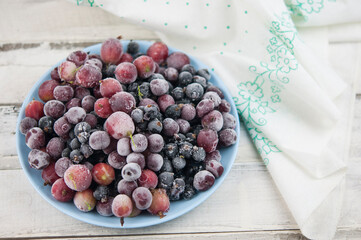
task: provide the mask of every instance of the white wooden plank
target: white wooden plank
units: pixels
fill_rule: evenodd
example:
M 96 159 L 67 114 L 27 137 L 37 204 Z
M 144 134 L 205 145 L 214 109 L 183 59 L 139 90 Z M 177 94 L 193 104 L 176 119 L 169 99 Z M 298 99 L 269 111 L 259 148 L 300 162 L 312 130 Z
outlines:
M 5 51 L 0 51 L 0 79 L 4 79 L 0 83 L 0 89 L 4 90 L 0 96 L 0 104 L 20 104 L 28 93 L 35 82 L 52 66 L 67 56 L 70 52 L 81 49 L 94 43 L 87 42 L 85 43 L 74 43 L 55 45 L 51 43 L 45 43 L 32 45 L 28 48 L 17 48 L 14 44 L 15 49 L 9 49 Z M 332 44 L 329 48 L 329 60 L 331 66 L 342 79 L 349 83 L 354 82 L 361 83 L 361 43 L 345 43 L 341 44 Z M 361 84 L 358 84 L 357 92 L 361 94 Z
M 23 101 L 32 87 L 36 82 L 50 67 L 38 66 L 0 66 L 0 79 L 3 79 L 0 82 L 0 89 L 4 92 L 0 96 L 0 104 L 5 105 L 14 105 L 12 104 L 20 105 Z
M 252 158 L 251 144 L 245 140 L 241 145 L 244 150 L 239 150 L 237 162 L 223 185 L 206 203 L 210 201 L 209 205 L 202 205 L 187 215 L 163 225 L 144 229 L 140 232 L 149 234 L 164 233 L 178 233 L 179 225 L 184 230 L 180 232 L 205 232 L 209 231 L 208 225 L 217 232 L 232 231 L 251 231 L 260 230 L 293 229 L 297 228 L 281 197 L 262 163 L 241 163 Z M 104 235 L 118 235 L 116 230 L 99 228 L 82 223 L 60 213 L 40 198 L 30 185 L 21 170 L 6 171 L 2 170 L 0 174 L 0 181 L 8 188 L 0 194 L 0 202 L 4 203 L 0 212 L 5 213 L 0 215 L 1 223 L 4 219 L 11 220 L 4 227 L 5 233 L 0 232 L 0 237 L 19 236 L 23 237 L 38 236 L 63 236 L 63 232 L 69 232 L 69 236 L 74 235 L 78 236 L 90 234 L 97 235 L 100 230 Z M 344 207 L 341 218 L 340 227 L 353 229 L 361 227 L 361 209 L 357 208 L 361 193 L 361 189 L 357 187 L 361 178 L 360 153 L 361 129 L 361 98 L 357 98 L 355 107 L 354 122 L 350 154 L 351 159 L 346 190 Z M 1 106 L 0 124 L 6 123 L 10 124 L 3 128 L 9 131 L 14 128 L 18 109 L 11 107 Z M 20 168 L 16 157 L 0 157 L 0 169 L 9 169 Z M 4 132 L 0 134 L 0 141 L 9 141 L 13 135 Z M 19 220 L 16 215 L 29 216 L 21 221 L 21 232 L 17 232 L 18 228 L 12 227 L 17 225 Z M 8 198 L 9 194 L 19 196 L 21 200 L 19 204 L 15 204 Z M 140 234 L 139 230 L 125 230 L 124 234 Z M 205 222 L 197 222 L 197 216 L 202 216 L 202 219 L 210 219 Z M 224 196 L 231 192 L 234 198 L 225 200 Z M 69 231 L 74 225 L 77 231 Z M 253 161 L 259 161 L 256 154 Z M 215 223 L 212 219 L 220 219 Z M 42 228 L 37 226 L 46 226 L 46 229 Z M 26 201 L 30 205 L 23 205 Z M 249 155 L 243 156 L 249 151 Z
M 26 0 L 2 0 L 0 3 L 1 14 L 0 15 L 0 43 L 40 43 L 45 41 L 60 42 L 66 42 L 70 41 L 74 42 L 93 41 L 102 41 L 107 38 L 122 35 L 127 39 L 155 39 L 156 37 L 154 33 L 141 27 L 126 23 L 122 19 L 102 10 L 101 8 L 79 7 L 67 1 L 52 0 L 48 1 Z
M 15 136 L 18 108 L 14 107 L 6 107 L 0 106 L 0 162 L 2 163 L 7 160 L 6 159 L 2 159 L 2 156 L 8 156 L 17 155 L 16 151 L 16 147 Z
M 65 215 L 61 213 L 43 200 L 30 185 L 25 176 L 21 170 L 12 170 L 0 171 L 0 181 L 3 186 L 0 196 L 1 203 L 0 208 L 0 221 L 2 225 L 0 232 L 0 237 L 41 237 L 58 236 L 109 235 L 180 233 L 207 232 L 211 229 L 215 232 L 230 231 L 268 230 L 297 229 L 296 225 L 274 186 L 265 167 L 259 164 L 237 164 L 233 168 L 223 185 L 204 203 L 189 213 L 179 218 L 161 225 L 139 229 L 127 229 L 123 230 L 102 228 L 86 224 Z M 232 193 L 232 198 L 228 197 L 229 193 Z
M 2 93 L 0 96 L 0 104 L 21 104 L 23 100 L 34 84 L 49 68 L 67 56 L 70 52 L 81 49 L 94 43 L 88 42 L 83 43 L 74 43 L 54 45 L 53 43 L 45 43 L 32 45 L 28 48 L 18 48 L 14 45 L 5 51 L 0 51 L 0 80 L 0 89 L 2 89 Z M 349 83 L 353 82 L 360 83 L 361 81 L 361 43 L 344 43 L 342 44 L 332 44 L 329 48 L 329 60 L 331 66 L 342 79 Z M 361 84 L 358 84 L 356 92 L 361 93 Z
M 358 57 L 357 61 L 354 63 L 357 69 L 356 71 L 355 78 L 355 83 L 356 93 L 361 94 L 361 44 L 359 41 L 357 51 Z
M 64 44 L 55 46 L 49 43 L 43 43 L 29 48 L 20 48 L 10 49 L 6 51 L 0 51 L 0 80 L 0 89 L 2 89 L 2 93 L 0 96 L 0 104 L 21 104 L 32 87 L 46 71 L 62 59 L 66 58 L 70 52 L 81 49 L 92 44 L 93 43 L 73 44 L 68 45 Z M 15 45 L 11 47 L 16 47 Z
M 284 231 L 277 231 L 243 232 L 219 233 L 183 234 L 176 234 L 154 235 L 128 236 L 104 237 L 95 237 L 87 238 L 89 237 L 81 238 L 56 238 L 62 240 L 68 239 L 75 240 L 86 240 L 90 239 L 94 240 L 98 240 L 102 239 L 107 240 L 123 239 L 132 240 L 146 240 L 155 239 L 162 240 L 166 239 L 179 240 L 190 239 L 199 240 L 204 239 L 215 240 L 238 239 L 269 240 L 306 240 L 307 238 L 303 237 L 301 233 L 297 230 L 291 231 L 288 230 Z M 44 240 L 49 239 L 48 237 Z
M 349 158 L 353 159 L 354 158 L 359 158 L 361 155 L 361 95 L 356 98 L 354 109 L 354 114 L 352 130 L 351 135 Z
M 8 170 L 20 168 L 16 155 L 13 132 L 16 120 L 16 111 L 11 111 L 11 107 L 4 107 L 0 112 L 0 182 L 4 185 L 0 194 L 0 220 L 2 224 L 0 237 L 45 237 L 82 236 L 99 236 L 98 238 L 109 235 L 119 236 L 132 235 L 126 239 L 203 239 L 207 238 L 216 239 L 303 239 L 298 231 L 272 231 L 277 230 L 298 228 L 292 218 L 266 170 L 261 163 L 251 143 L 247 139 L 242 143 L 238 152 L 237 162 L 224 184 L 212 197 L 199 207 L 183 217 L 162 225 L 144 229 L 121 231 L 96 227 L 82 223 L 60 213 L 40 198 L 30 185 L 21 170 Z M 73 50 L 81 48 L 88 43 L 99 42 L 107 38 L 121 34 L 127 39 L 156 39 L 153 33 L 140 27 L 125 23 L 120 19 L 98 9 L 78 8 L 65 1 L 5 0 L 0 2 L 0 7 L 3 11 L 0 17 L 0 53 L 0 87 L 1 91 L 0 104 L 20 104 L 31 87 L 48 68 Z M 361 104 L 357 100 L 355 110 L 355 115 L 350 154 L 352 159 L 349 171 L 344 204 L 339 230 L 336 235 L 336 239 L 361 239 L 361 211 L 358 207 L 361 191 L 359 187 L 360 178 L 361 134 L 360 127 Z M 360 65 L 361 47 L 356 51 L 355 45 L 336 45 L 330 53 L 331 64 L 345 80 L 355 79 L 360 80 Z M 230 192 L 234 196 L 230 199 L 225 198 Z M 216 233 L 208 233 L 211 228 Z M 146 236 L 138 236 L 138 234 L 150 234 Z M 41 43 L 48 40 L 51 44 Z M 357 93 L 361 93 L 360 84 Z M 53 19 L 62 19 L 54 22 Z
M 216 232 L 233 231 L 250 231 L 284 229 L 292 229 L 297 228 L 291 216 L 265 168 L 260 164 L 247 164 L 236 164 L 222 187 L 207 202 L 211 201 L 210 205 L 203 205 L 185 216 L 164 225 L 145 229 L 141 231 L 135 230 L 125 230 L 124 234 L 138 234 L 142 233 L 153 234 L 178 233 L 180 225 L 182 229 L 181 233 L 194 232 L 209 232 L 208 226 Z M 69 236 L 98 235 L 100 230 L 104 235 L 119 235 L 116 230 L 99 228 L 82 223 L 60 213 L 39 197 L 26 180 L 21 170 L 0 171 L 0 182 L 9 188 L 0 194 L 0 200 L 5 208 L 0 210 L 5 215 L 0 215 L 1 223 L 6 218 L 9 225 L 5 224 L 6 233 L 0 232 L 0 237 L 8 237 L 12 236 L 23 237 L 67 236 L 63 232 L 69 232 Z M 361 122 L 361 99 L 357 98 L 354 117 L 354 124 L 351 145 L 351 163 L 347 177 L 347 184 L 345 196 L 344 210 L 342 212 L 340 224 L 340 229 L 348 229 L 337 235 L 336 239 L 351 238 L 357 239 L 360 233 L 353 230 L 361 228 L 361 210 L 357 208 L 361 193 L 361 189 L 357 187 L 361 178 L 360 147 L 361 131 L 359 131 Z M 10 107 L 2 107 L 2 117 L 0 123 L 7 122 L 2 119 L 12 122 L 11 118 L 16 119 L 17 110 Z M 14 166 L 8 164 L 18 163 L 16 157 L 0 157 L 1 169 L 13 169 Z M 9 194 L 20 198 L 21 204 L 16 204 L 8 198 Z M 28 217 L 20 221 L 22 231 L 18 232 L 18 227 L 11 228 L 19 223 L 19 215 Z M 202 216 L 202 220 L 209 219 L 202 223 L 195 221 L 196 216 Z M 230 200 L 225 200 L 224 195 L 231 193 L 234 198 Z M 246 235 L 236 233 L 235 235 L 230 235 L 230 239 L 237 236 L 242 238 Z M 243 151 L 239 151 L 239 157 L 237 161 L 243 161 Z M 272 236 L 260 234 L 267 239 L 272 238 Z M 211 219 L 218 219 L 216 224 Z M 42 228 L 37 226 L 46 226 L 46 229 Z M 69 231 L 75 227 L 76 231 Z M 0 133 L 0 138 L 5 135 Z M 23 205 L 25 201 L 29 205 Z M 235 216 L 234 212 L 240 213 Z M 12 127 L 5 127 L 6 130 Z M 277 235 L 276 239 L 281 237 Z
M 2 224 L 0 231 L 0 237 L 4 238 L 15 237 L 51 237 L 92 236 L 119 236 L 145 234 L 164 234 L 197 233 L 218 232 L 272 231 L 277 230 L 293 230 L 298 228 L 272 181 L 269 174 L 263 165 L 256 163 L 235 164 L 222 186 L 205 202 L 189 213 L 176 219 L 161 225 L 139 229 L 109 229 L 88 225 L 65 215 L 61 213 L 43 200 L 30 185 L 25 176 L 21 170 L 6 170 L 0 171 L 0 181 L 3 187 L 0 193 L 0 220 Z M 339 226 L 340 231 L 361 230 L 361 210 L 358 205 L 361 197 L 361 190 L 358 186 L 361 178 L 361 164 L 359 158 L 357 162 L 353 161 L 350 166 L 347 179 L 344 205 Z
M 3 12 L 0 16 L 0 42 L 6 42 L 4 43 L 17 42 L 21 43 L 28 42 L 59 41 L 82 41 L 90 39 L 99 40 L 122 33 L 126 33 L 125 38 L 133 38 L 152 39 L 156 38 L 155 34 L 144 28 L 126 23 L 120 18 L 104 11 L 99 8 L 82 7 L 78 7 L 66 1 L 58 1 L 54 0 L 48 1 L 24 0 L 4 0 L 0 2 L 0 8 Z M 350 24 L 334 25 L 329 27 L 329 37 L 331 42 L 360 41 L 361 37 L 360 33 L 361 23 L 352 23 Z
M 199 240 L 204 239 L 215 240 L 238 239 L 268 240 L 304 240 L 308 239 L 301 234 L 299 230 L 286 230 L 284 231 L 263 231 L 241 232 L 216 233 L 176 234 L 154 235 L 129 236 L 103 237 L 85 237 L 77 238 L 79 237 L 71 238 L 58 238 L 56 239 L 63 240 L 67 239 L 72 240 L 98 240 L 102 239 L 107 240 L 123 239 L 132 240 L 143 240 L 156 239 L 161 240 L 165 239 L 180 240 L 186 239 Z M 358 229 L 350 231 L 349 229 L 344 230 L 339 230 L 333 240 L 354 239 L 361 239 L 361 230 Z M 39 238 L 43 240 L 52 239 L 54 238 Z
M 8 170 L 21 169 L 21 167 L 18 156 L 1 156 L 0 154 L 0 170 Z

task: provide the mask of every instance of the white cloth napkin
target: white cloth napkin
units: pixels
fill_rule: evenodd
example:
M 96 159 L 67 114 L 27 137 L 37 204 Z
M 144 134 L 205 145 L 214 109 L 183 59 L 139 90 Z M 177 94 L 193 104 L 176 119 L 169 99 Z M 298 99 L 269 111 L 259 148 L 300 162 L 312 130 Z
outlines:
M 199 58 L 221 77 L 233 96 L 238 110 L 252 139 L 302 232 L 306 237 L 314 239 L 329 239 L 334 235 L 340 215 L 346 166 L 346 143 L 348 138 L 346 126 L 348 113 L 352 110 L 352 91 L 327 65 L 321 61 L 299 36 L 296 26 L 303 27 L 332 24 L 337 22 L 354 21 L 360 20 L 361 1 L 355 0 L 342 1 L 330 0 L 266 0 L 217 0 L 207 1 L 185 0 L 106 0 L 86 1 L 77 0 L 78 4 L 95 4 L 129 22 L 147 27 L 155 31 L 164 42 Z

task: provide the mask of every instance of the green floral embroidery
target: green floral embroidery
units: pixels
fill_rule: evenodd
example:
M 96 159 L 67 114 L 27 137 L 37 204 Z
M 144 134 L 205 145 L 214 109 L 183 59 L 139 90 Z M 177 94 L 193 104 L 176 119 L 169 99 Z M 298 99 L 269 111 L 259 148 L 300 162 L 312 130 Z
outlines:
M 95 0 L 88 0 L 88 4 L 89 3 L 91 7 L 93 7 L 94 1 Z
M 241 95 L 242 96 L 244 100 L 253 101 L 251 102 L 256 102 L 262 98 L 263 96 L 262 89 L 255 83 L 248 82 L 244 83 L 240 83 L 238 86 L 239 90 L 240 88 L 239 95 Z
M 238 112 L 241 116 L 249 133 L 266 165 L 270 162 L 266 156 L 272 152 L 280 152 L 282 151 L 265 136 L 259 127 L 267 125 L 267 121 L 265 115 L 276 112 L 276 106 L 282 101 L 280 94 L 285 87 L 290 82 L 289 74 L 298 69 L 298 63 L 294 55 L 294 41 L 297 35 L 296 29 L 288 12 L 284 12 L 281 16 L 276 16 L 276 20 L 272 22 L 269 31 L 272 35 L 269 40 L 266 49 L 269 59 L 266 61 L 260 61 L 259 65 L 253 65 L 249 67 L 250 72 L 257 74 L 254 80 L 238 84 L 238 96 L 233 98 Z
M 277 152 L 281 152 L 274 143 L 264 136 L 263 132 L 257 128 L 255 127 L 250 123 L 246 123 L 245 126 L 248 131 L 251 138 L 256 145 L 257 150 L 261 156 L 266 166 L 268 165 L 269 161 L 267 157 L 268 154 L 272 152 L 277 153 Z
M 277 43 L 277 39 L 278 38 L 274 37 L 269 40 L 269 41 L 271 45 L 276 45 Z
M 280 102 L 280 98 L 279 95 L 276 94 L 276 95 L 271 96 L 272 102 L 275 103 Z
M 281 89 L 276 86 L 273 86 L 271 87 L 272 93 L 277 93 L 281 91 Z
M 319 13 L 324 7 L 324 0 L 286 0 L 286 5 L 291 12 L 295 21 L 299 20 L 308 21 L 308 15 L 310 15 L 314 13 Z
M 287 49 L 283 48 L 282 48 L 277 51 L 277 63 L 276 67 L 280 69 L 279 70 L 285 73 L 288 73 L 292 70 L 296 70 L 297 68 L 297 61 L 293 55 Z
M 260 61 L 260 66 L 250 66 L 249 70 L 257 75 L 252 84 L 257 84 L 261 89 L 266 79 L 273 93 L 278 93 L 282 91 L 283 85 L 289 82 L 288 74 L 298 68 L 298 63 L 294 55 L 293 47 L 294 48 L 293 42 L 297 36 L 297 32 L 288 13 L 283 13 L 281 17 L 277 17 L 277 21 L 273 21 L 269 31 L 273 36 L 269 40 L 266 49 L 269 55 L 269 62 Z M 281 99 L 279 98 L 276 102 L 281 102 Z
M 87 5 L 91 7 L 97 7 L 101 6 L 102 8 L 103 4 L 98 5 L 93 3 L 95 3 L 95 0 L 87 0 L 86 2 L 83 0 L 75 0 L 77 5 L 79 6 L 82 5 Z
M 314 13 L 312 12 L 319 13 L 324 6 L 323 4 L 323 0 L 297 0 L 298 6 L 303 10 L 301 11 L 305 11 L 309 14 Z

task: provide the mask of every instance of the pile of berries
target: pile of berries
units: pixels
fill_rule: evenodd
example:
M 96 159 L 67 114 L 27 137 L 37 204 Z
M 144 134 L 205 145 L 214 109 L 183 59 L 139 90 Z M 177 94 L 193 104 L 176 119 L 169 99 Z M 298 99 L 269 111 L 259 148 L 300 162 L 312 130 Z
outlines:
M 28 156 L 28 161 L 31 167 L 42 171 L 42 177 L 46 185 L 51 185 L 51 193 L 56 200 L 64 202 L 72 200 L 78 209 L 85 212 L 95 209 L 102 216 L 116 216 L 121 218 L 138 216 L 143 209 L 162 218 L 169 208 L 170 200 L 191 199 L 197 192 L 209 189 L 223 172 L 220 153 L 217 148 L 230 146 L 236 142 L 236 119 L 230 113 L 231 104 L 225 100 L 221 90 L 209 82 L 211 76 L 206 69 L 195 69 L 190 63 L 189 57 L 181 52 L 168 53 L 168 48 L 164 43 L 156 42 L 151 45 L 145 54 L 139 52 L 139 44 L 133 40 L 128 44 L 127 51 L 123 53 L 123 47 L 119 39 L 108 39 L 102 44 L 100 55 L 77 51 L 70 54 L 67 59 L 51 72 L 51 79 L 42 83 L 38 91 L 39 98 L 44 102 L 33 100 L 25 108 L 25 117 L 20 124 L 20 132 L 25 135 L 26 144 L 31 150 Z

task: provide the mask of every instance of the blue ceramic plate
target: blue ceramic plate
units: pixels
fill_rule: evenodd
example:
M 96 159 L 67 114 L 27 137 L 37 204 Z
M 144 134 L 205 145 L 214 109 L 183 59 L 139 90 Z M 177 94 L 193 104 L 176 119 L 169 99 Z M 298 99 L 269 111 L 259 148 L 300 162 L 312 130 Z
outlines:
M 43 181 L 41 175 L 41 171 L 30 168 L 27 159 L 28 154 L 30 150 L 25 143 L 25 137 L 20 133 L 19 128 L 20 121 L 25 117 L 25 107 L 33 98 L 40 100 L 38 96 L 38 89 L 42 82 L 50 79 L 50 73 L 53 68 L 60 65 L 64 60 L 62 60 L 46 72 L 37 82 L 33 87 L 27 96 L 22 105 L 18 119 L 16 133 L 17 149 L 21 165 L 29 180 L 38 193 L 52 205 L 59 210 L 68 215 L 81 221 L 92 224 L 104 227 L 118 228 L 134 228 L 145 227 L 162 223 L 176 218 L 188 212 L 206 200 L 222 183 L 228 174 L 236 157 L 239 141 L 235 144 L 227 148 L 220 150 L 222 157 L 221 161 L 224 168 L 224 172 L 222 176 L 216 180 L 214 185 L 207 191 L 196 194 L 194 198 L 188 201 L 184 200 L 171 202 L 170 209 L 164 218 L 160 219 L 159 217 L 144 213 L 134 218 L 127 218 L 123 227 L 120 224 L 119 218 L 115 217 L 104 217 L 98 214 L 95 210 L 91 212 L 85 213 L 78 210 L 72 202 L 66 203 L 60 202 L 54 199 L 51 194 L 51 187 L 43 185 Z M 226 100 L 230 102 L 232 108 L 231 113 L 236 118 L 237 122 L 236 132 L 238 137 L 240 132 L 239 120 L 237 112 L 231 96 L 220 78 L 219 78 L 211 71 L 212 76 L 210 81 L 215 85 L 219 87 L 223 92 Z M 93 54 L 100 54 L 101 43 L 84 49 L 84 51 Z M 198 60 L 188 55 L 191 59 L 191 63 L 196 69 L 205 68 L 209 68 Z M 140 45 L 140 51 L 144 53 L 153 42 L 145 41 L 137 41 Z M 121 41 L 125 49 L 130 41 Z M 169 49 L 170 53 L 178 50 L 170 47 Z

